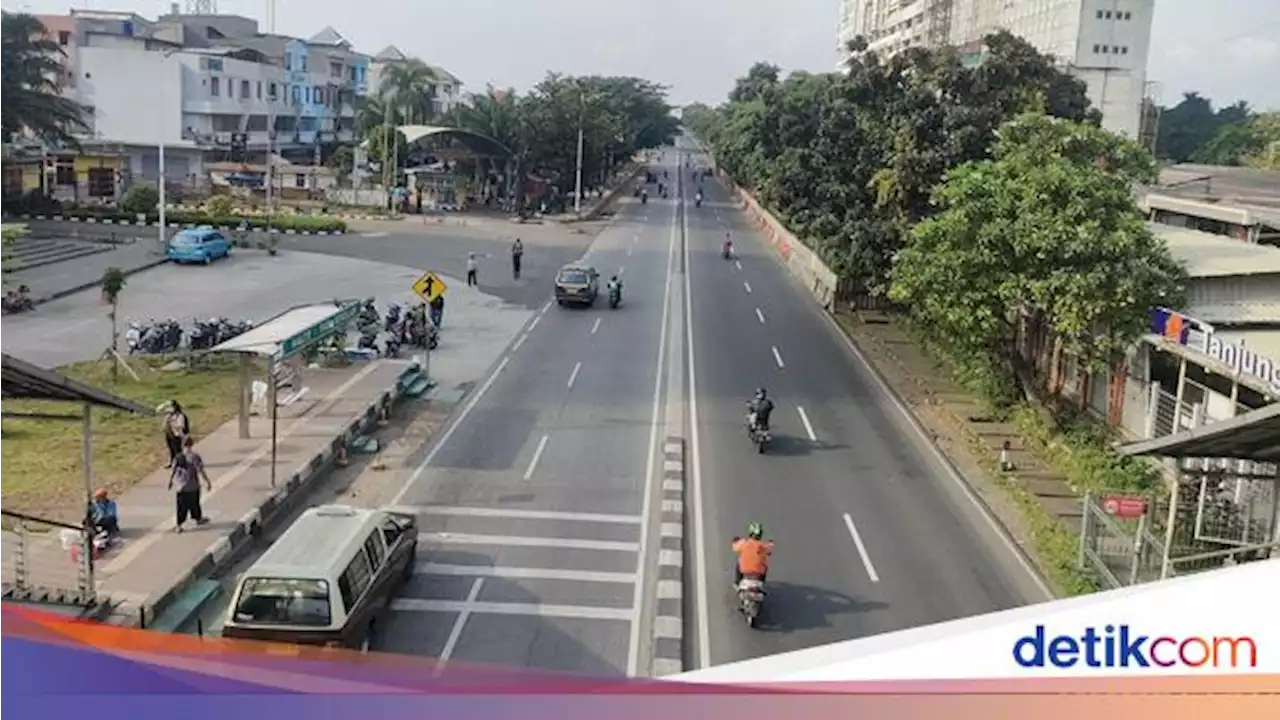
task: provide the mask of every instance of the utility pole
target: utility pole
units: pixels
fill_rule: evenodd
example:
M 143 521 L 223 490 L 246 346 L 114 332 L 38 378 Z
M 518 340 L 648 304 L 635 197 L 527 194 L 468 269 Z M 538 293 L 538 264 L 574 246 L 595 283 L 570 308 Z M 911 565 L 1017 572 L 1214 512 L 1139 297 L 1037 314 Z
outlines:
M 584 136 L 585 91 L 580 82 L 578 86 L 580 102 L 577 137 L 577 148 L 574 210 L 576 215 L 581 213 L 582 182 L 583 164 Z

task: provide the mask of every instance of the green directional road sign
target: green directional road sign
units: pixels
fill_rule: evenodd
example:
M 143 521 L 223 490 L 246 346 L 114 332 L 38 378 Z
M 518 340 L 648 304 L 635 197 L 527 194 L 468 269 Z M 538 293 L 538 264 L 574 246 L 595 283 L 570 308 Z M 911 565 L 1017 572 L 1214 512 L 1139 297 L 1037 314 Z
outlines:
M 358 314 L 360 310 L 360 302 L 351 302 L 344 306 L 339 312 L 320 322 L 307 328 L 282 342 L 279 351 L 274 359 L 279 360 L 296 354 L 311 345 L 321 341 L 345 328 Z

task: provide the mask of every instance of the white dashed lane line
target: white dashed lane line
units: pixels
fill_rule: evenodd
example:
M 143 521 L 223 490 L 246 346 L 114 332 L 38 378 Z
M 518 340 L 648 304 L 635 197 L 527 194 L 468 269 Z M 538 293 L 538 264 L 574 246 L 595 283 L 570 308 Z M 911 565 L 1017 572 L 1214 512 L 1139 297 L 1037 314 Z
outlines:
M 806 432 L 811 442 L 817 442 L 816 434 L 808 417 L 807 414 L 802 406 L 797 406 L 797 409 Z
M 761 324 L 765 324 L 766 320 L 764 315 L 761 309 L 757 307 L 755 310 L 755 313 L 758 319 Z
M 866 548 L 861 538 L 851 517 L 848 513 L 843 513 L 843 519 L 847 529 L 851 536 L 869 577 L 872 582 L 878 582 L 879 579 Z
M 743 283 L 745 291 L 749 294 L 752 292 L 751 286 L 746 282 Z
M 598 330 L 600 326 L 601 322 L 601 318 L 596 318 L 594 322 L 590 331 L 590 334 L 594 335 Z
M 537 465 L 545 449 L 547 443 L 549 439 L 549 435 L 543 435 L 540 440 L 537 446 L 534 454 L 526 471 L 523 476 L 526 481 L 531 480 L 536 470 Z
M 737 270 L 742 270 L 742 267 L 740 261 L 736 260 L 735 259 L 734 263 Z
M 778 348 L 776 346 L 772 346 L 772 353 L 779 368 L 786 368 Z
M 580 361 L 575 364 L 575 365 L 570 375 L 567 383 L 567 387 L 571 389 L 573 387 L 582 365 Z

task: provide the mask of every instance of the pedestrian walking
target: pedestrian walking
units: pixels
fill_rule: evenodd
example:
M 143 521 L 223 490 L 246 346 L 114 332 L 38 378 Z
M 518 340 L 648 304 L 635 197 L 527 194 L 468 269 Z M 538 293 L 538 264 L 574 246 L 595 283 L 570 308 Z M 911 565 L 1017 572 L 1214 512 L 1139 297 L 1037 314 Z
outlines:
M 467 266 L 467 285 L 470 287 L 478 286 L 477 271 L 477 258 L 475 252 L 468 253 Z
M 432 323 L 438 329 L 441 327 L 445 303 L 443 294 L 439 294 L 430 302 L 430 315 Z
M 512 247 L 512 261 L 513 275 L 514 279 L 519 280 L 521 272 L 522 257 L 524 253 L 523 245 L 520 238 L 517 237 Z
M 184 439 L 188 437 L 190 433 L 189 420 L 179 403 L 172 399 L 169 403 L 169 410 L 166 414 L 163 421 L 163 428 L 169 455 L 169 459 L 166 468 L 172 468 L 177 458 L 182 455 Z
M 208 523 L 201 506 L 201 479 L 207 490 L 212 491 L 212 486 L 201 456 L 195 451 L 193 439 L 189 436 L 183 440 L 183 452 L 176 461 L 167 488 L 173 491 L 176 480 L 177 488 L 175 495 L 176 519 L 176 532 L 183 532 L 184 526 L 189 516 L 198 526 Z

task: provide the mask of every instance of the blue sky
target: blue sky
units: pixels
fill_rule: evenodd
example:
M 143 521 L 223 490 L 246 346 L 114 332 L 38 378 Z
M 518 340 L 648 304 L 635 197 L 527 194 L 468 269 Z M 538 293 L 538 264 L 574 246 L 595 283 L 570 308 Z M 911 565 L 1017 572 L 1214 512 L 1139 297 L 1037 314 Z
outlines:
M 375 53 L 390 43 L 450 70 L 475 91 L 489 83 L 526 89 L 550 69 L 564 72 L 638 75 L 671 85 L 673 102 L 720 101 L 737 77 L 756 60 L 766 60 L 790 69 L 829 70 L 835 68 L 839 0 L 648 0 L 644 2 L 584 0 L 276 0 L 277 31 L 306 37 L 331 24 L 363 51 Z M 1161 82 L 1165 103 L 1175 102 L 1185 91 L 1197 90 L 1222 105 L 1241 98 L 1262 109 L 1280 107 L 1280 0 L 1157 0 L 1148 79 Z M 169 0 L 16 0 L 5 3 L 5 10 L 62 13 L 72 6 L 106 10 L 131 10 L 152 18 L 169 9 Z M 217 0 L 219 11 L 266 18 L 267 0 Z

